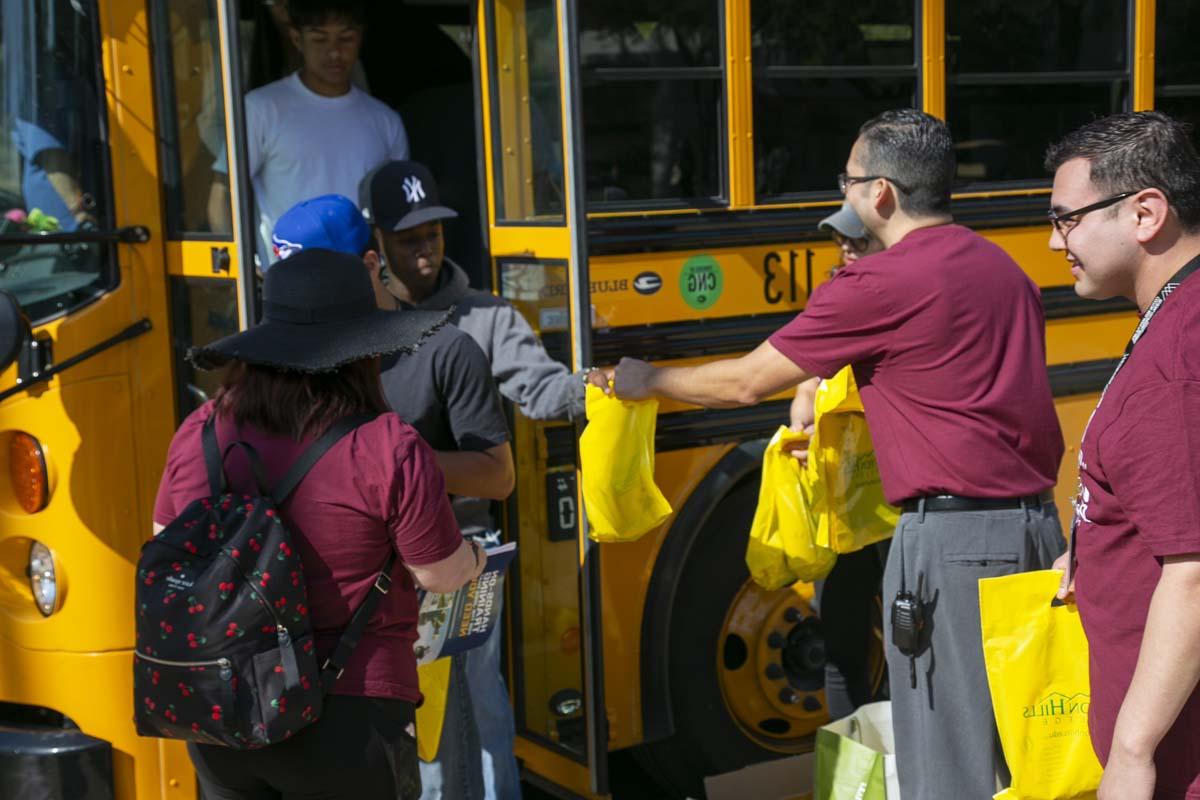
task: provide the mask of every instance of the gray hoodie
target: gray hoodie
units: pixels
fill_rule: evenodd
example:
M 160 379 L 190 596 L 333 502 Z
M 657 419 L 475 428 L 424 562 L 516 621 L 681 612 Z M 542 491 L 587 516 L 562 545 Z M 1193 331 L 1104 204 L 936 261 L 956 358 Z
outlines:
M 471 336 L 489 358 L 494 379 L 501 394 L 517 405 L 525 416 L 536 420 L 575 419 L 584 413 L 585 386 L 580 374 L 570 372 L 567 367 L 551 358 L 526 320 L 507 300 L 470 287 L 464 269 L 445 257 L 435 292 L 416 307 L 429 310 L 455 309 L 449 321 Z

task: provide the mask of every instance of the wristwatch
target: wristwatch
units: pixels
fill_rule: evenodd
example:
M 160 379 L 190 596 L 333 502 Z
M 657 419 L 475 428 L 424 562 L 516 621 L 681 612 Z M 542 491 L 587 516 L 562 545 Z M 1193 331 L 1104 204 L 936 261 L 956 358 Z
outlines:
M 476 569 L 480 567 L 481 563 L 486 564 L 486 555 L 481 546 L 474 539 L 468 540 L 468 541 L 473 551 Z

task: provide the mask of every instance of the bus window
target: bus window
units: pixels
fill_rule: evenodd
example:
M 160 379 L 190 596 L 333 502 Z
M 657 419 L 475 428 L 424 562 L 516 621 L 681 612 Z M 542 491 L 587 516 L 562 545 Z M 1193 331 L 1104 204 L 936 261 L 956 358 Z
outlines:
M 562 222 L 564 209 L 560 90 L 555 3 L 551 0 L 527 0 L 513 5 L 521 11 L 515 13 L 504 4 L 496 4 L 495 32 L 489 47 L 491 83 L 495 101 L 492 118 L 500 122 L 495 143 L 496 218 L 506 221 Z
M 78 307 L 113 287 L 117 278 L 109 248 L 98 244 L 21 244 L 5 241 L 5 235 L 82 231 L 109 227 L 108 152 L 101 125 L 104 112 L 96 3 L 82 0 L 0 0 L 0 237 L 0 289 L 12 292 L 35 323 Z
M 1200 53 L 1195 46 L 1200 36 L 1200 16 L 1196 13 L 1194 0 L 1157 0 L 1155 87 L 1155 107 L 1191 124 L 1200 131 Z
M 1129 0 L 957 0 L 946 7 L 947 120 L 958 149 L 958 177 L 965 181 L 1045 180 L 1042 157 L 1048 144 L 1092 118 L 1129 108 Z
M 836 193 L 836 178 L 863 122 L 883 110 L 915 105 L 917 80 L 916 6 L 912 0 L 871 0 L 849 3 L 839 0 L 797 3 L 792 0 L 751 0 L 756 197 L 761 202 L 777 202 L 802 193 Z
M 709 205 L 726 194 L 722 165 L 724 149 L 724 108 L 721 28 L 719 22 L 721 2 L 665 2 L 656 4 L 652 13 L 640 4 L 580 3 L 579 53 L 581 72 L 588 205 L 593 208 L 611 205 L 646 207 L 701 202 Z
M 170 42 L 170 48 L 159 49 L 160 74 L 169 78 L 160 82 L 159 128 L 163 145 L 162 173 L 167 205 L 166 216 L 169 235 L 174 239 L 187 234 L 208 233 L 228 239 L 231 235 L 231 213 L 228 207 L 209 209 L 209 203 L 228 203 L 228 192 L 212 192 L 214 181 L 226 179 L 214 171 L 214 165 L 225 151 L 224 97 L 220 77 L 219 39 L 215 0 L 159 0 L 156 6 L 160 40 Z

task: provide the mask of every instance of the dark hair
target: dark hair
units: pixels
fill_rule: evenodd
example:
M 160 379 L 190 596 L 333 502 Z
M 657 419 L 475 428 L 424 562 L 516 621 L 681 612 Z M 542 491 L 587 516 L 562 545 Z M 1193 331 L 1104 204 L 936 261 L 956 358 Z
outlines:
M 314 373 L 281 370 L 234 361 L 227 369 L 215 398 L 215 413 L 231 417 L 235 423 L 250 425 L 266 433 L 289 436 L 298 441 L 308 437 L 319 436 L 339 418 L 366 412 L 382 413 L 387 410 L 380 380 L 379 361 L 376 357 L 350 362 L 334 371 Z
M 297 29 L 320 26 L 334 20 L 344 20 L 361 27 L 365 26 L 367 16 L 365 0 L 290 0 L 288 7 L 289 24 Z
M 1089 162 L 1091 183 L 1104 194 L 1155 188 L 1163 192 L 1185 230 L 1192 232 L 1200 228 L 1200 157 L 1191 139 L 1191 127 L 1160 111 L 1119 113 L 1093 120 L 1069 134 L 1048 148 L 1045 157 L 1045 167 L 1051 174 L 1068 161 L 1081 157 Z
M 892 180 L 896 186 L 899 207 L 906 213 L 917 217 L 943 214 L 949 212 L 951 191 L 956 169 L 955 153 L 949 129 L 941 120 L 915 109 L 897 109 L 883 112 L 862 125 L 859 132 L 859 139 L 862 145 L 862 165 L 868 174 L 884 176 Z

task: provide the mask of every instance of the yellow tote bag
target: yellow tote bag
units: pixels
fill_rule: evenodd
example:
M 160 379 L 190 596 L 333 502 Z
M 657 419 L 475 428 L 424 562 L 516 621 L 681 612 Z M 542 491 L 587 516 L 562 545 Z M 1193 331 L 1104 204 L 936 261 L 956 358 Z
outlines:
M 418 755 L 425 763 L 436 760 L 445 717 L 451 669 L 451 658 L 446 657 L 418 666 L 419 687 L 423 695 L 423 704 L 417 708 L 415 718 L 416 724 Z
M 1087 643 L 1075 604 L 1051 606 L 1062 576 L 1061 570 L 1043 570 L 978 581 L 985 662 L 998 731 L 1012 777 L 1011 787 L 995 795 L 996 800 L 1069 800 L 1094 797 L 1103 771 L 1092 748 L 1087 722 L 1090 697 Z
M 805 439 L 807 434 L 793 432 L 786 426 L 781 426 L 769 443 L 764 454 L 759 498 L 748 541 L 746 556 L 747 567 L 756 583 L 771 591 L 798 581 L 821 580 L 832 568 L 837 555 L 815 543 L 814 534 L 817 523 L 811 512 L 809 501 L 810 488 L 803 479 L 800 463 L 783 450 L 784 445 Z
M 814 431 L 809 453 L 807 481 L 813 486 L 812 507 L 819 520 L 816 536 L 817 543 L 838 553 L 849 553 L 892 536 L 899 517 L 899 510 L 888 504 L 884 496 L 875 454 L 858 390 L 850 367 L 846 367 L 830 379 L 822 382 L 816 396 Z
M 671 506 L 654 482 L 654 441 L 658 405 L 657 400 L 627 401 L 605 394 L 599 388 L 589 385 L 586 391 L 586 411 L 588 423 L 580 439 L 582 486 L 591 539 L 602 542 L 633 541 L 661 524 L 672 512 Z

